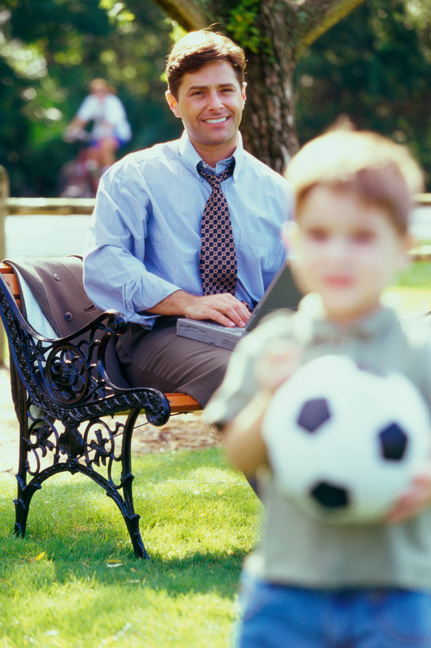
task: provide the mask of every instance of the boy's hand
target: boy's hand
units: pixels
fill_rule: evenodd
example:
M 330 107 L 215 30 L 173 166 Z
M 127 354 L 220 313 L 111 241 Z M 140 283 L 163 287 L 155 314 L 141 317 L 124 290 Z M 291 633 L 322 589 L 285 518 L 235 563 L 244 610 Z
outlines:
M 287 342 L 278 342 L 268 348 L 265 353 L 258 361 L 256 365 L 255 371 L 257 379 L 262 389 L 266 391 L 273 392 L 292 376 L 292 375 L 299 367 L 301 363 L 303 352 L 301 347 L 295 343 L 286 341 Z
M 395 505 L 387 516 L 386 521 L 391 524 L 406 521 L 420 513 L 425 507 L 431 505 L 431 463 L 429 463 L 424 470 L 413 478 L 411 485 L 408 490 L 403 493 L 398 499 Z

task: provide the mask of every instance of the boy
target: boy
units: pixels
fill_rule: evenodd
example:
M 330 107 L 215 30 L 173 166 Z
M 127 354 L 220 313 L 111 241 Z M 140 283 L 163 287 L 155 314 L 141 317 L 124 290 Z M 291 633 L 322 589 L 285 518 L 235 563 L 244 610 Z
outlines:
M 409 491 L 398 502 L 384 523 L 353 527 L 333 525 L 318 521 L 295 507 L 277 489 L 268 470 L 266 450 L 261 434 L 261 422 L 274 390 L 302 363 L 325 354 L 346 354 L 372 369 L 402 372 L 417 386 L 431 410 L 431 343 L 424 322 L 399 321 L 394 312 L 381 303 L 381 293 L 404 264 L 409 245 L 408 220 L 412 194 L 421 188 L 421 172 L 406 150 L 377 134 L 334 130 L 307 144 L 293 159 L 286 174 L 297 192 L 295 229 L 286 235 L 298 284 L 305 295 L 296 314 L 280 310 L 240 342 L 232 356 L 224 381 L 207 406 L 207 419 L 224 428 L 227 455 L 235 466 L 251 476 L 257 469 L 263 483 L 266 519 L 261 546 L 246 562 L 243 578 L 244 613 L 239 635 L 240 648 L 278 648 L 386 648 L 431 646 L 431 472 L 415 476 Z

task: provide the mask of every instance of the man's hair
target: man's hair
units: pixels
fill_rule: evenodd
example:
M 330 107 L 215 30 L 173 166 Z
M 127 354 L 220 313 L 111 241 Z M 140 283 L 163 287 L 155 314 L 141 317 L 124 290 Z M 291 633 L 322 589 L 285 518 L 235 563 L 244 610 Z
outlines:
M 242 88 L 246 63 L 244 51 L 230 39 L 219 33 L 204 29 L 189 33 L 173 45 L 167 60 L 166 71 L 168 87 L 177 100 L 183 74 L 196 72 L 209 63 L 217 61 L 228 61 L 232 66 Z
M 397 144 L 387 138 L 372 132 L 345 130 L 334 130 L 326 133 L 310 141 L 293 157 L 286 170 L 285 177 L 293 184 L 296 194 L 296 212 L 299 217 L 304 200 L 313 187 L 320 185 L 325 185 L 340 191 L 351 190 L 365 203 L 379 206 L 387 210 L 393 224 L 400 233 L 406 233 L 408 229 L 408 220 L 414 194 L 423 190 L 423 175 L 420 168 L 406 147 Z

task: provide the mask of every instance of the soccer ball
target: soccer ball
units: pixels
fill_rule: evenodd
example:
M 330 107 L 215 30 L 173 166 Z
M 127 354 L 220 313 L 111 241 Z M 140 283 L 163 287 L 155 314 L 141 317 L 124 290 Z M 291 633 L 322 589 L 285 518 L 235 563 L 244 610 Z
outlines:
M 423 398 L 412 382 L 400 374 L 378 375 L 359 366 L 352 359 L 342 356 L 325 356 L 305 364 L 285 383 L 274 394 L 264 418 L 262 430 L 275 480 L 283 493 L 308 512 L 328 522 L 347 524 L 378 522 L 390 510 L 398 496 L 409 486 L 412 474 L 429 459 L 431 451 L 431 428 L 429 414 Z

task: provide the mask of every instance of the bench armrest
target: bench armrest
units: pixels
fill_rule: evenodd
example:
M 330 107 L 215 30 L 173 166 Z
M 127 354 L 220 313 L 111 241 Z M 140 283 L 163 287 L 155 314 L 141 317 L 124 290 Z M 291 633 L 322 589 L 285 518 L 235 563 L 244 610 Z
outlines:
M 74 333 L 63 338 L 49 339 L 39 334 L 29 323 L 21 312 L 6 283 L 0 274 L 0 312 L 8 339 L 10 353 L 23 387 L 31 395 L 32 403 L 59 420 L 70 417 L 77 422 L 88 419 L 90 411 L 99 416 L 116 413 L 133 408 L 144 408 L 149 422 L 155 425 L 163 425 L 170 417 L 170 408 L 168 400 L 164 394 L 152 388 L 126 388 L 115 384 L 109 375 L 106 361 L 108 349 L 113 347 L 115 340 L 127 329 L 127 322 L 119 312 L 109 311 L 97 316 L 89 323 Z

